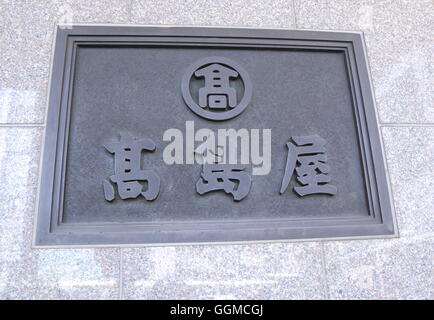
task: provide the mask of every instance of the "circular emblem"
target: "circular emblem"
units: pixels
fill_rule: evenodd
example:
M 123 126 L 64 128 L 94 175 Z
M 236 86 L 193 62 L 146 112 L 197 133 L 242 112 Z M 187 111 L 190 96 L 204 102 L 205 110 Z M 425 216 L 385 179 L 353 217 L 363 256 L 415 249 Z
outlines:
M 219 121 L 233 118 L 237 116 L 245 110 L 251 99 L 252 93 L 252 86 L 250 78 L 245 70 L 237 63 L 229 59 L 222 57 L 207 57 L 196 62 L 188 67 L 182 79 L 181 86 L 183 98 L 188 107 L 196 114 L 206 119 Z

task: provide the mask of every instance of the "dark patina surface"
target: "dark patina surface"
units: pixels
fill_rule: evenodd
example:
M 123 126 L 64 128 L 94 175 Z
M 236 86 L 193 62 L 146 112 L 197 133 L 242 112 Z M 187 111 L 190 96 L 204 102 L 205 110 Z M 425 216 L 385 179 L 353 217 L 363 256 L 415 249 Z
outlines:
M 36 245 L 91 245 L 176 243 L 271 240 L 394 235 L 394 228 L 383 159 L 361 35 L 357 33 L 306 32 L 277 30 L 200 28 L 145 28 L 80 26 L 69 30 L 58 30 L 54 62 L 40 193 Z M 203 168 L 200 164 L 167 166 L 163 160 L 163 132 L 171 127 L 185 131 L 185 121 L 194 121 L 195 129 L 208 128 L 216 131 L 221 128 L 271 129 L 271 173 L 265 176 L 252 176 L 250 192 L 242 201 L 236 201 L 224 192 L 212 192 L 200 195 L 195 189 Z M 181 82 L 190 65 L 211 56 L 224 57 L 239 64 L 248 74 L 253 89 L 248 105 L 239 115 L 223 121 L 214 121 L 199 116 L 186 106 L 181 89 Z M 103 146 L 118 140 L 122 130 L 139 139 L 149 139 L 155 143 L 155 150 L 143 153 L 143 166 L 157 174 L 161 182 L 158 197 L 149 201 L 141 197 L 123 200 L 118 197 L 109 201 L 104 196 L 103 181 L 114 174 L 113 156 Z M 331 183 L 338 189 L 335 195 L 319 194 L 301 197 L 292 191 L 297 182 L 292 178 L 286 191 L 280 193 L 290 137 L 318 135 L 327 141 L 327 164 L 330 168 Z M 246 171 L 251 173 L 251 165 L 246 165 Z

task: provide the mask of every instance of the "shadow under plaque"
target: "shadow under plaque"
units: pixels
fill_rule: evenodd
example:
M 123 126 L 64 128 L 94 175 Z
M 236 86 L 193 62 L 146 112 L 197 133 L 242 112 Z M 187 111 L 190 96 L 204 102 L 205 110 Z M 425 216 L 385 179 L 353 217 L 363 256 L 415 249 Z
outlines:
M 377 124 L 361 35 L 357 33 L 312 32 L 250 29 L 75 26 L 71 29 L 58 29 L 52 77 L 35 244 L 40 246 L 61 245 L 102 245 L 252 241 L 394 235 L 395 230 Z M 239 166 L 223 165 L 212 167 L 198 163 L 186 164 L 186 159 L 194 157 L 194 151 L 203 142 L 192 140 L 199 129 L 210 129 L 217 136 L 220 129 L 244 130 L 247 134 L 247 146 L 251 151 L 258 135 L 261 154 L 267 141 L 264 132 L 269 130 L 271 156 L 261 166 L 271 168 L 266 175 L 253 174 L 261 165 L 249 163 Z M 172 140 L 162 139 L 166 132 L 174 129 L 181 134 L 182 164 L 168 165 L 164 160 Z M 237 138 L 237 156 L 241 155 L 242 138 Z

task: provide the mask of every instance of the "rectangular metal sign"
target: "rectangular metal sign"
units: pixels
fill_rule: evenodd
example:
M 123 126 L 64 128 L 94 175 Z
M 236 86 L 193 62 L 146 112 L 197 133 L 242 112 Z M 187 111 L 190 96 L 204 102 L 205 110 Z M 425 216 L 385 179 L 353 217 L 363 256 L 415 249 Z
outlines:
M 265 241 L 349 237 L 390 236 L 396 233 L 362 36 L 358 33 L 216 28 L 75 26 L 70 29 L 58 29 L 53 64 L 35 238 L 35 246 L 82 245 L 107 245 Z

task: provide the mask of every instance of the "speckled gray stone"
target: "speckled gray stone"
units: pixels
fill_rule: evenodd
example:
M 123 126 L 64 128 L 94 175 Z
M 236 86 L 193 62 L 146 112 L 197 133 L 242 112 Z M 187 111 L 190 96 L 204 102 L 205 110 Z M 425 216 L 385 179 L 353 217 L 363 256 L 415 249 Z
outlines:
M 434 299 L 433 202 L 434 127 L 383 127 L 382 131 L 401 239 L 273 244 L 112 249 L 31 249 L 42 127 L 0 127 L 0 282 L 0 299 L 114 299 L 120 296 L 127 299 L 190 298 L 256 299 L 301 298 L 373 298 Z M 214 25 L 294 28 L 297 21 L 297 28 L 348 30 L 361 30 L 365 34 L 380 118 L 384 122 L 399 122 L 434 123 L 433 98 L 433 3 L 429 0 L 300 1 L 295 0 L 296 19 L 292 1 L 141 1 L 88 0 L 70 1 L 28 1 L 0 0 L 0 123 L 43 123 L 54 27 L 56 23 L 118 23 Z M 123 274 L 120 276 L 121 252 Z
M 334 241 L 325 243 L 325 256 L 328 286 L 331 299 L 434 299 L 434 224 L 433 220 L 434 206 L 434 182 L 433 178 L 434 166 L 434 127 L 383 127 L 382 131 L 397 217 L 400 235 L 400 239 L 381 240 L 347 241 Z
M 213 1 L 203 0 L 184 1 L 168 0 L 155 1 L 153 0 L 133 0 L 131 15 L 132 23 L 147 24 L 167 24 L 171 25 L 175 24 L 192 25 L 219 26 L 242 26 L 265 27 L 281 27 L 292 28 L 295 26 L 293 2 L 286 0 L 267 1 L 244 0 L 217 0 Z
M 386 156 L 391 183 L 399 231 L 401 237 L 434 237 L 434 222 L 433 218 L 434 210 L 434 181 L 433 177 L 434 169 L 434 127 L 383 127 L 382 132 L 386 152 Z
M 133 249 L 123 249 L 123 297 L 127 299 L 320 299 L 325 297 L 325 289 L 323 279 L 321 251 L 318 243 L 289 243 L 285 244 L 268 244 L 172 247 Z
M 87 23 L 127 23 L 129 19 L 130 1 L 101 0 L 89 1 L 85 0 L 71 1 L 34 0 L 28 1 L 2 0 L 0 6 L 0 25 L 1 29 L 0 48 L 0 123 L 44 123 L 45 109 L 52 48 L 54 31 L 57 24 Z M 10 95 L 18 97 L 18 101 L 11 100 Z
M 297 28 L 312 29 L 343 30 L 355 30 L 364 32 L 366 40 L 378 109 L 381 121 L 389 123 L 434 123 L 434 57 L 434 2 L 430 0 L 402 0 L 398 1 L 380 0 L 349 1 L 345 0 L 330 1 L 326 0 L 310 1 L 295 0 Z
M 120 249 L 32 249 L 33 223 L 34 218 L 42 128 L 36 127 L 0 127 L 0 178 L 2 182 L 0 186 L 0 299 L 106 299 L 117 298 L 119 293 Z
M 331 299 L 434 299 L 434 241 L 432 237 L 427 239 L 417 238 L 408 238 L 384 240 L 367 240 L 332 242 L 325 243 L 325 256 L 329 294 Z

